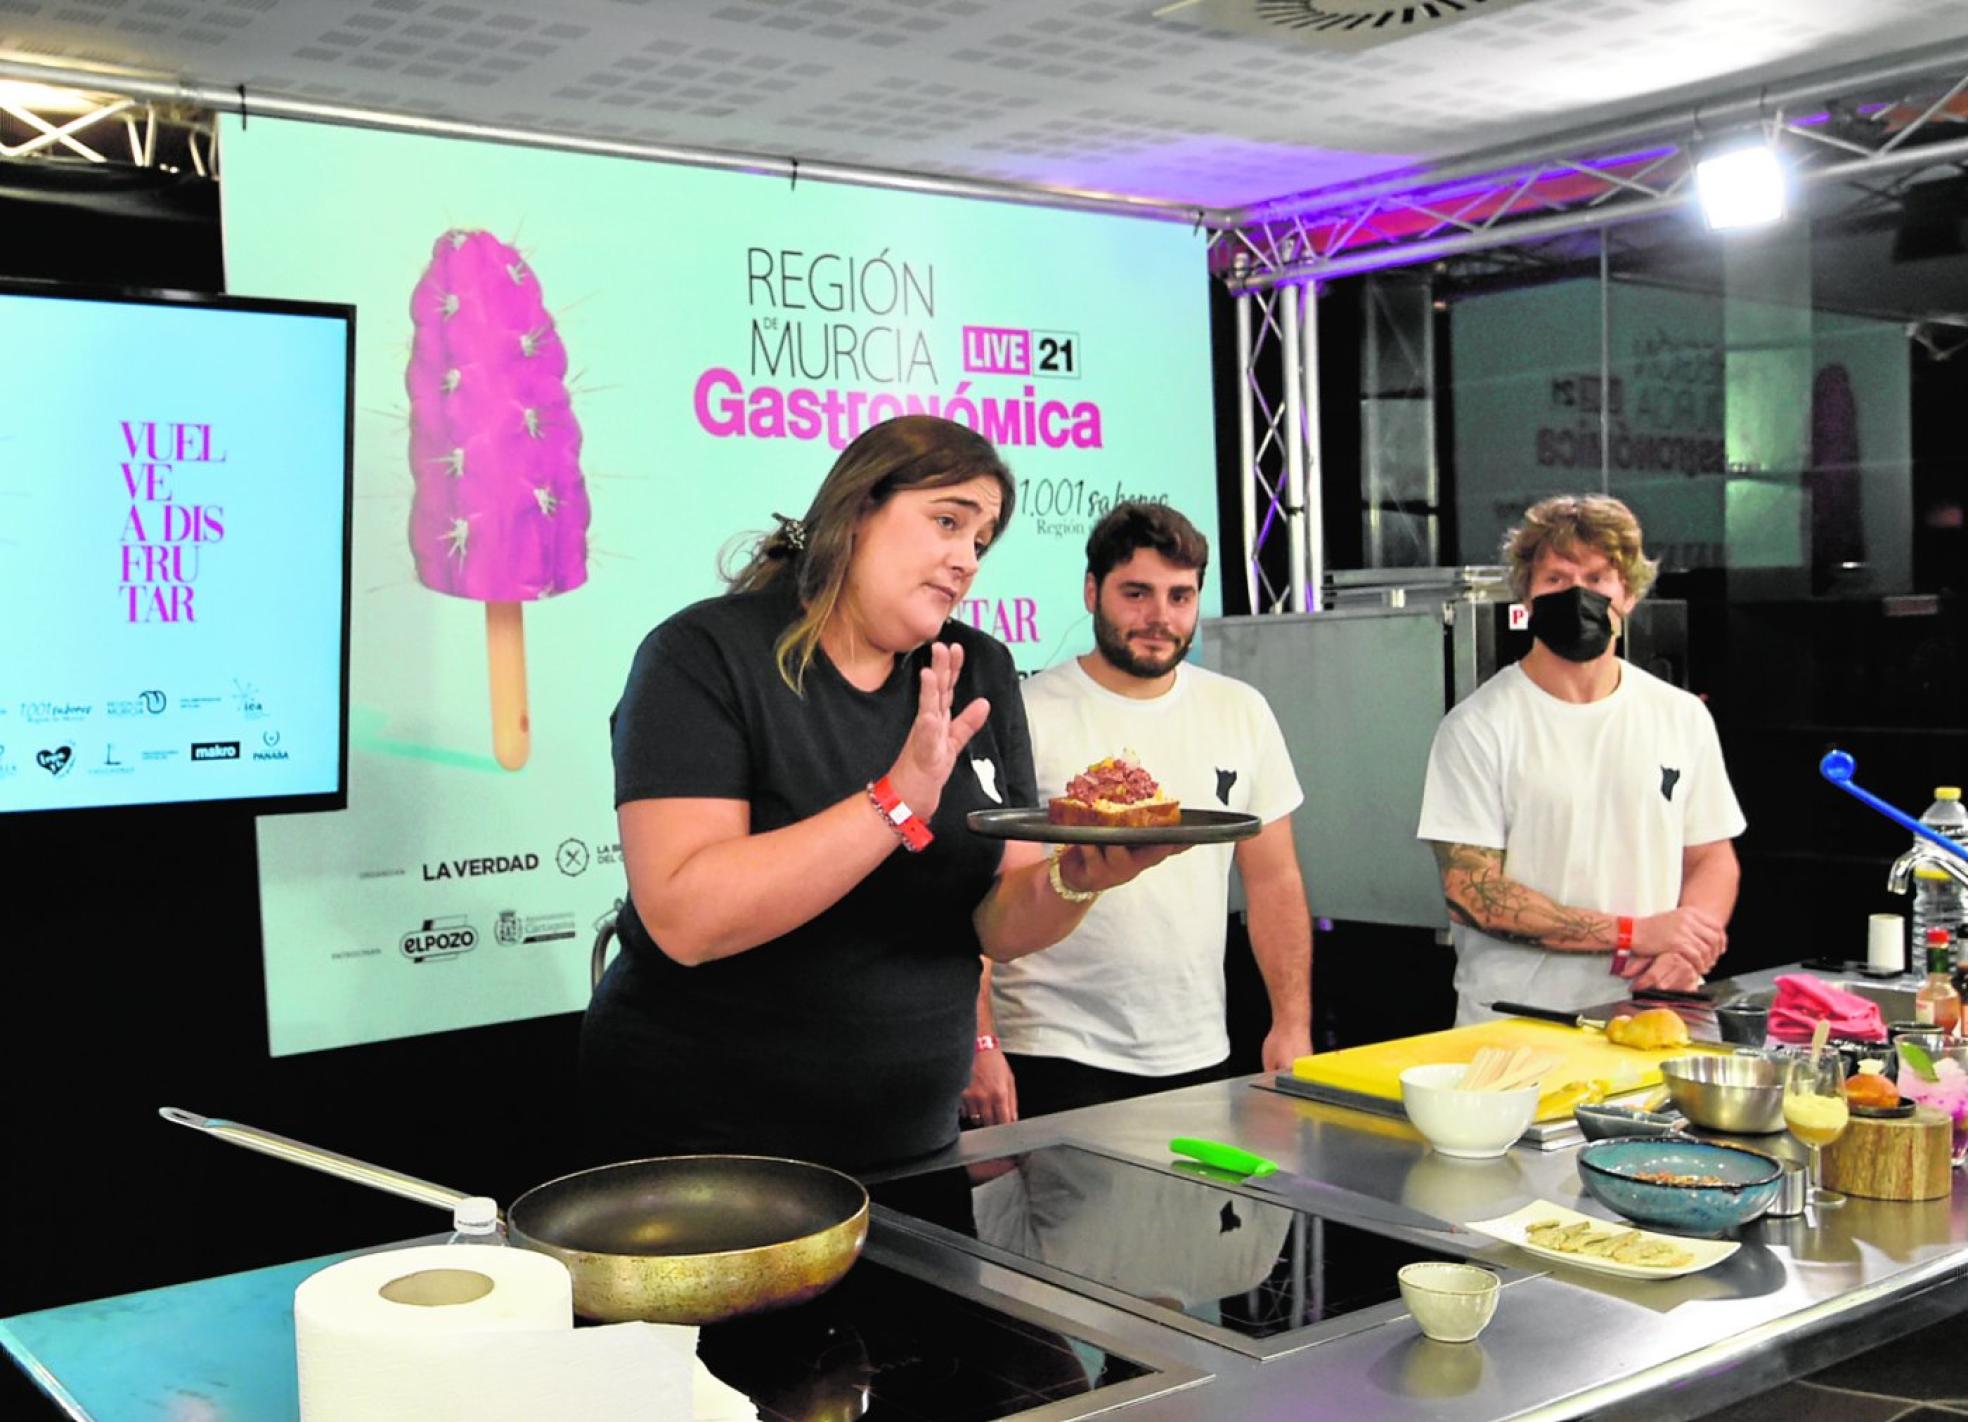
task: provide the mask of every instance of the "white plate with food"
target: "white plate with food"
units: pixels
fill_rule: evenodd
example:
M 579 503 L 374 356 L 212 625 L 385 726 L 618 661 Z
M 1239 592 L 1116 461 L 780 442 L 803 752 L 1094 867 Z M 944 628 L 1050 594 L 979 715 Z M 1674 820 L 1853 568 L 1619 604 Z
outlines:
M 1256 816 L 1236 812 L 1182 809 L 1174 823 L 1142 825 L 1094 825 L 1057 823 L 1049 819 L 1046 809 L 995 809 L 974 811 L 966 817 L 969 829 L 988 838 L 1060 844 L 1108 844 L 1129 845 L 1226 843 L 1251 838 L 1261 831 L 1262 823 Z
M 1685 1237 L 1632 1228 L 1623 1222 L 1606 1221 L 1547 1201 L 1536 1201 L 1504 1217 L 1468 1223 L 1467 1228 L 1511 1244 L 1551 1262 L 1623 1278 L 1642 1279 L 1672 1279 L 1709 1268 L 1732 1256 L 1741 1247 L 1734 1241 Z

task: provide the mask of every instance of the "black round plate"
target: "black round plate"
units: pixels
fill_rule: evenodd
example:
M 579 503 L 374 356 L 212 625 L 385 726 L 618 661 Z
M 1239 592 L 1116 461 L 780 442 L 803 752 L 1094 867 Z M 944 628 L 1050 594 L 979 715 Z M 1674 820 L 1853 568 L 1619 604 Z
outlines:
M 1853 1105 L 1848 1105 L 1849 1114 L 1855 1117 L 1874 1119 L 1899 1119 L 1911 1116 L 1917 1103 L 1911 1100 L 1902 1100 L 1898 1106 L 1888 1108 Z
M 1256 816 L 1236 812 L 1182 809 L 1177 824 L 1137 827 L 1077 826 L 1050 823 L 1045 808 L 980 810 L 968 813 L 967 824 L 972 831 L 989 838 L 1059 844 L 1157 845 L 1162 844 L 1210 844 L 1234 842 L 1256 836 L 1264 826 Z

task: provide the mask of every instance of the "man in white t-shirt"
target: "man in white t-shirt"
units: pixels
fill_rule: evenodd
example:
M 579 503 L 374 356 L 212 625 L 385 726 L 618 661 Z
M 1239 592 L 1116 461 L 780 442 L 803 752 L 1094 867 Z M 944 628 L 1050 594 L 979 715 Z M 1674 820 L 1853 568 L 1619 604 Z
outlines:
M 1129 501 L 1109 512 L 1090 534 L 1084 596 L 1095 627 L 1096 650 L 1025 680 L 1023 690 L 1041 799 L 1061 793 L 1070 779 L 1097 761 L 1127 753 L 1184 806 L 1251 813 L 1265 825 L 1260 833 L 1235 845 L 1198 845 L 1166 861 L 1157 874 L 1104 894 L 1066 941 L 1014 964 L 989 964 L 979 1006 L 979 1048 L 964 1103 L 966 1125 L 992 1124 L 1167 1089 L 1221 1076 L 1229 1055 L 1224 967 L 1232 859 L 1244 882 L 1250 940 L 1270 1000 L 1272 1023 L 1261 1053 L 1265 1070 L 1282 1070 L 1310 1051 L 1311 923 L 1288 818 L 1303 799 L 1277 720 L 1256 688 L 1185 662 L 1196 631 L 1208 543 L 1187 518 L 1161 504 Z
M 1653 581 L 1657 564 L 1643 555 L 1640 525 L 1623 502 L 1606 496 L 1558 496 L 1535 504 L 1504 542 L 1514 593 L 1531 604 L 1532 650 L 1450 711 L 1437 731 L 1429 759 L 1418 837 L 1431 843 L 1441 866 L 1457 955 L 1458 1025 L 1491 1020 L 1498 1000 L 1564 1009 L 1604 1004 L 1639 988 L 1697 988 L 1724 950 L 1740 877 L 1732 841 L 1745 827 L 1709 713 L 1698 698 L 1622 660 L 1615 645 L 1627 617 Z

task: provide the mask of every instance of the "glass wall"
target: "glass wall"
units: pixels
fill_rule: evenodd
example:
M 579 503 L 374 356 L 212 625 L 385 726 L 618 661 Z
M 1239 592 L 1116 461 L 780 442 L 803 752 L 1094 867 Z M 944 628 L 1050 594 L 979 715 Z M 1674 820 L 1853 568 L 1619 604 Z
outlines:
M 1904 209 L 1886 214 L 1848 202 L 1848 210 L 1747 235 L 1709 234 L 1692 215 L 1609 229 L 1551 248 L 1460 259 L 1434 271 L 1452 416 L 1437 423 L 1454 499 L 1455 560 L 1487 561 L 1516 514 L 1540 495 L 1581 488 L 1614 492 L 1634 507 L 1667 571 L 1726 573 L 1730 599 L 1887 596 L 1940 590 L 1959 583 L 1963 475 L 1959 436 L 1968 366 L 1943 369 L 1968 331 L 1968 258 L 1959 242 L 1907 244 Z
M 1530 503 L 1553 492 L 1609 491 L 1632 505 L 1663 568 L 1657 596 L 1687 603 L 1689 684 L 1715 715 L 1750 829 L 1738 845 L 1745 873 L 1729 966 L 1752 968 L 1805 957 L 1862 958 L 1867 913 L 1908 908 L 1885 890 L 1885 866 L 1906 844 L 1904 833 L 1825 785 L 1815 770 L 1824 750 L 1838 745 L 1859 756 L 1861 783 L 1917 815 L 1938 785 L 1968 783 L 1968 623 L 1957 595 L 1968 569 L 1968 179 L 1813 194 L 1813 211 L 1756 234 L 1713 235 L 1690 213 L 1360 279 L 1350 303 L 1358 323 L 1360 565 L 1496 563 L 1501 539 Z

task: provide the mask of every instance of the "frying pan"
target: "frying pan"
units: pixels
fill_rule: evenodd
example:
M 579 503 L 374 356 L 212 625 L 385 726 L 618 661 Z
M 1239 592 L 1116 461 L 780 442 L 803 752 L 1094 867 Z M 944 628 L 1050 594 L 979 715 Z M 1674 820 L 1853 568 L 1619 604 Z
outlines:
M 861 1253 L 867 1235 L 868 1195 L 852 1177 L 819 1165 L 771 1156 L 695 1155 L 644 1159 L 583 1170 L 537 1186 L 516 1197 L 506 1214 L 510 1241 L 561 1260 L 572 1276 L 575 1311 L 589 1320 L 704 1324 L 789 1306 L 823 1293 L 845 1275 Z M 449 1211 L 467 1197 L 464 1193 L 232 1121 L 161 1107 L 164 1119 L 253 1150 Z

